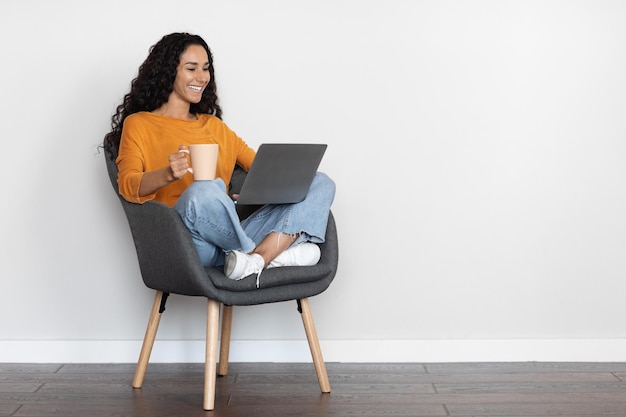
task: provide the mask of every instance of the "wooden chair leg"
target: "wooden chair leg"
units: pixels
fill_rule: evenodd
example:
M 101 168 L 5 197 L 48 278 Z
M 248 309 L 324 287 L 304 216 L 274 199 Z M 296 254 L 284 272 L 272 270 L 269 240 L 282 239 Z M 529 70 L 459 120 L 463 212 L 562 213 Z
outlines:
M 306 334 L 320 387 L 323 393 L 331 393 L 330 385 L 318 338 L 313 319 L 308 300 L 307 298 L 302 298 L 299 302 L 303 322 Z
M 204 395 L 203 404 L 204 410 L 213 410 L 215 402 L 217 360 L 217 347 L 219 323 L 220 302 L 208 298 L 207 325 L 206 347 L 205 368 Z
M 229 355 L 232 325 L 233 306 L 223 305 L 222 308 L 222 320 L 220 340 L 220 345 L 219 364 L 218 375 L 223 376 L 228 375 Z
M 132 384 L 133 388 L 140 388 L 142 387 L 147 367 L 153 346 L 161 317 L 160 308 L 164 293 L 161 291 L 156 291 L 156 293 L 151 311 L 150 316 L 138 362 Z

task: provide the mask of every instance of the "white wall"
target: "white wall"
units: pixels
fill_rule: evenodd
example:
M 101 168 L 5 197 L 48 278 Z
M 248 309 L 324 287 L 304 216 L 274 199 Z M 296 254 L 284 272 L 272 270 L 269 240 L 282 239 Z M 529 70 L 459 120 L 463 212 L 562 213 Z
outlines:
M 623 319 L 626 265 L 626 140 L 626 2 L 589 0 L 482 1 L 288 1 L 85 1 L 4 0 L 0 5 L 1 136 L 4 150 L 0 165 L 4 196 L 1 223 L 0 277 L 4 288 L 0 311 L 0 361 L 135 361 L 153 296 L 141 282 L 126 220 L 110 186 L 98 146 L 109 127 L 111 115 L 152 44 L 167 32 L 187 31 L 203 35 L 213 50 L 225 121 L 254 147 L 265 141 L 318 141 L 330 144 L 321 168 L 335 179 L 339 190 L 333 207 L 340 233 L 341 269 L 329 290 L 311 301 L 325 358 L 330 361 L 584 360 L 626 360 L 626 326 Z M 236 309 L 232 360 L 309 360 L 295 303 Z M 161 326 L 153 360 L 202 361 L 206 301 L 172 296 Z

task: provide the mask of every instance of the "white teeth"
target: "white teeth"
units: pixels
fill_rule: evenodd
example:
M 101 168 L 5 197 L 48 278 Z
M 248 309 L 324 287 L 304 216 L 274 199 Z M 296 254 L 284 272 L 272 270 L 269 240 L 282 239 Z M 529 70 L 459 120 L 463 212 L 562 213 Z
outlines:
M 193 90 L 198 92 L 201 91 L 202 88 L 197 86 L 189 86 L 189 88 Z

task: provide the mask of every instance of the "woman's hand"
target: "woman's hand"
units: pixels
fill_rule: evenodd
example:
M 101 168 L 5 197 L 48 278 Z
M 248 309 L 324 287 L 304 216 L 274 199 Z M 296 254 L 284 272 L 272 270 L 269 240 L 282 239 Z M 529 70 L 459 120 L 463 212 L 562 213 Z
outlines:
M 189 164 L 189 160 L 187 156 L 188 152 L 186 145 L 180 145 L 178 152 L 174 153 L 169 156 L 169 169 L 172 176 L 172 181 L 178 180 L 188 173 Z

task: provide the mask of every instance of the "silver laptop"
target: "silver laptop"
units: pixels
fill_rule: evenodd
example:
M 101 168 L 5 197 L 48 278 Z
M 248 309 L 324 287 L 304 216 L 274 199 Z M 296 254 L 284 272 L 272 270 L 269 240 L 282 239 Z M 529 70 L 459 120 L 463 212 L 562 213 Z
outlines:
M 305 198 L 327 147 L 327 144 L 281 144 L 267 143 L 260 145 L 250 169 L 241 188 L 237 202 L 237 210 L 240 218 L 244 218 L 260 207 L 267 204 L 283 204 L 300 202 Z

